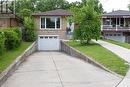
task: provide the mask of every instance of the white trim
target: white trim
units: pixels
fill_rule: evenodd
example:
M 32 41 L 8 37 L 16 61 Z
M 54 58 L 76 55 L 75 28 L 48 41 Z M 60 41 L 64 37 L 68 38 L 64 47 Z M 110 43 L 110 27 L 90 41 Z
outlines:
M 45 19 L 45 30 L 46 28 L 46 17 Z M 42 28 L 41 27 L 41 29 L 42 29 Z
M 125 21 L 126 19 L 124 17 L 124 28 L 126 24 Z
M 41 16 L 40 19 L 40 30 L 61 30 L 62 24 L 62 17 L 60 16 Z M 46 18 L 50 18 L 53 17 L 55 18 L 55 28 L 46 28 Z M 45 18 L 45 28 L 41 28 L 41 19 L 44 18 Z M 60 18 L 60 28 L 57 28 L 56 22 L 56 18 Z
M 57 17 L 56 16 L 55 19 L 55 29 L 57 29 L 57 22 L 56 24 L 57 20 L 56 21 Z
M 59 38 L 59 35 L 38 35 L 38 37 L 41 36 L 58 36 Z

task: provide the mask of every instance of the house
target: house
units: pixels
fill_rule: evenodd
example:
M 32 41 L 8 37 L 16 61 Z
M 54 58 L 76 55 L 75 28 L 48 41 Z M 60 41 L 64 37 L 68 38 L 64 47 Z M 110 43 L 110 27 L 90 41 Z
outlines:
M 128 11 L 120 10 L 116 10 L 118 11 L 109 12 L 111 13 L 106 13 L 102 15 L 102 24 L 101 26 L 102 34 L 104 37 L 105 38 L 111 39 L 117 41 L 123 42 L 127 42 L 130 43 L 130 12 Z
M 21 18 L 16 15 L 11 13 L 12 14 L 5 14 L 1 13 L 3 14 L 0 13 L 0 29 L 8 27 L 14 27 L 21 26 L 23 21 L 22 20 Z
M 60 49 L 59 42 L 62 39 L 70 39 L 71 32 L 74 28 L 74 23 L 73 25 L 72 21 L 68 21 L 68 19 L 67 18 L 72 16 L 72 13 L 66 10 L 61 9 L 58 9 L 54 10 L 45 12 L 35 13 L 32 15 L 34 17 L 35 23 L 35 28 L 37 32 L 38 36 L 38 49 L 41 50 L 58 50 Z
M 0 29 L 8 27 L 15 27 L 23 25 L 22 24 L 22 22 L 23 20 L 15 14 L 15 3 L 14 5 L 15 2 L 14 1 L 2 0 L 0 2 Z M 11 10 L 10 6 L 13 7 Z

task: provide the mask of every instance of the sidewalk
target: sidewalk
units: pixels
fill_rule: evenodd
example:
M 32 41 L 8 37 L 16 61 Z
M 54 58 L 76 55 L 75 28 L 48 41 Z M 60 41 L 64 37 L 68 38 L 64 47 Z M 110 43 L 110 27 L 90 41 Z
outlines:
M 100 41 L 93 41 L 99 44 L 105 48 L 106 48 L 111 51 L 125 60 L 130 63 L 130 50 L 117 45 L 113 44 L 103 41 L 99 40 Z M 130 87 L 130 68 L 126 76 L 123 80 L 119 85 L 119 86 L 116 87 Z

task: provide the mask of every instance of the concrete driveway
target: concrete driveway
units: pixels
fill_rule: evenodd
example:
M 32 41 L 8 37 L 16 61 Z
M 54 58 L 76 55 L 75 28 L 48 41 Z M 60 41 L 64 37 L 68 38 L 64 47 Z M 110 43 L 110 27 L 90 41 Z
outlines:
M 101 69 L 87 63 L 86 63 L 83 61 L 70 56 L 60 52 L 36 52 L 28 58 L 26 62 L 24 62 L 14 74 L 4 83 L 2 87 L 115 87 L 121 80 L 122 79 Z

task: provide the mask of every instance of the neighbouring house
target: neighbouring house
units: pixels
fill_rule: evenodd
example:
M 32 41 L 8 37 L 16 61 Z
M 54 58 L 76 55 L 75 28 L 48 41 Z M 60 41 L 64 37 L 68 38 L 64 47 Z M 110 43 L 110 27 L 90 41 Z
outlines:
M 14 27 L 21 26 L 23 21 L 20 17 L 19 17 L 12 11 L 7 8 L 0 8 L 0 29 L 8 27 Z
M 71 32 L 74 28 L 74 22 L 73 24 L 71 20 L 69 21 L 68 22 L 68 18 L 72 16 L 72 13 L 66 10 L 61 9 L 57 9 L 55 10 L 45 12 L 35 13 L 33 15 L 35 22 L 35 29 L 37 30 L 38 38 L 38 49 L 41 50 L 56 50 L 60 49 L 59 42 L 62 39 L 70 39 Z
M 118 10 L 117 11 L 109 12 L 111 13 L 106 13 L 102 15 L 102 24 L 101 26 L 102 34 L 104 37 L 105 38 L 111 39 L 117 41 L 123 42 L 127 42 L 130 43 L 130 11 Z
M 8 27 L 17 27 L 22 25 L 23 20 L 21 18 L 14 14 L 5 14 L 1 13 L 3 14 L 0 13 L 0 29 Z

